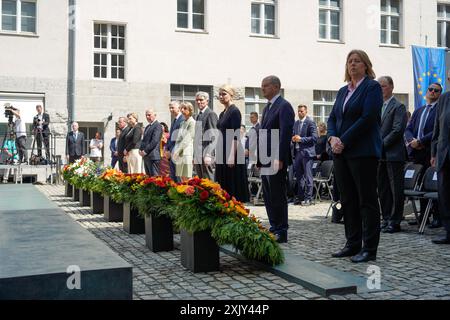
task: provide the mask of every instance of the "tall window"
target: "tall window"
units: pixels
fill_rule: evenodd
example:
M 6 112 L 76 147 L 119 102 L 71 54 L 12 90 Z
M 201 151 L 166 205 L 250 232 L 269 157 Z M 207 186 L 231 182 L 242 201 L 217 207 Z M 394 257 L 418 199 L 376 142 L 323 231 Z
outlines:
M 36 0 L 1 0 L 0 3 L 0 24 L 1 28 L 0 31 L 12 32 L 21 33 L 36 33 Z
M 450 47 L 450 5 L 440 4 L 438 4 L 438 10 L 437 14 L 438 18 L 437 23 L 437 36 L 438 40 L 437 42 L 438 46 L 443 47 Z
M 177 0 L 177 27 L 182 29 L 199 30 L 205 30 L 205 0 Z
M 195 102 L 195 94 L 199 91 L 208 92 L 210 100 L 209 101 L 209 108 L 213 109 L 213 86 L 189 85 L 175 84 L 171 84 L 170 91 L 171 89 L 171 100 L 176 100 L 182 102 L 190 102 L 194 107 L 194 113 L 197 114 L 198 112 L 198 108 Z
M 276 31 L 275 29 L 276 25 L 276 0 L 262 0 L 260 1 L 253 1 L 251 5 L 251 33 L 258 35 L 265 35 L 274 36 Z
M 340 40 L 341 9 L 341 0 L 319 0 L 319 38 L 327 40 Z
M 247 128 L 248 129 L 252 127 L 250 120 L 250 112 L 257 112 L 259 116 L 259 120 L 261 121 L 263 111 L 268 102 L 264 97 L 262 93 L 261 88 L 257 87 L 256 88 L 250 87 L 245 87 L 245 113 L 243 121 Z M 280 92 L 281 96 L 284 96 L 284 89 L 281 89 Z
M 400 0 L 381 0 L 381 19 L 380 42 L 383 44 L 400 45 L 400 38 L 401 16 L 401 4 Z
M 313 93 L 313 113 L 312 117 L 316 123 L 322 122 L 327 123 L 328 117 L 331 112 L 337 95 L 337 91 L 314 90 Z
M 94 78 L 107 79 L 125 79 L 125 26 L 123 25 L 108 24 L 94 23 L 94 64 L 93 68 L 94 74 Z

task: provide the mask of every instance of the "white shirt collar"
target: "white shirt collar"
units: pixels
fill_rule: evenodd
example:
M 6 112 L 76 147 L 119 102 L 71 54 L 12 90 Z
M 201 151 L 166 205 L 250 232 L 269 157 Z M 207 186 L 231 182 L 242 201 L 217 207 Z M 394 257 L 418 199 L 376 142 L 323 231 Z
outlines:
M 269 101 L 272 106 L 274 103 L 278 98 L 279 97 L 282 95 L 279 93 L 276 95 Z

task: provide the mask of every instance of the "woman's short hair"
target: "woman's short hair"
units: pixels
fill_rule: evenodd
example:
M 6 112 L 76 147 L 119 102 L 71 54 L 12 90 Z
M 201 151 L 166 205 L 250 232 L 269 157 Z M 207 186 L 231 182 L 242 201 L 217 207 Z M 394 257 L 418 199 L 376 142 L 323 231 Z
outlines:
M 180 105 L 180 109 L 187 109 L 189 111 L 189 115 L 191 116 L 193 115 L 194 109 L 193 105 L 189 102 L 182 102 Z
M 351 55 L 356 54 L 357 54 L 365 65 L 367 69 L 366 71 L 366 75 L 371 79 L 375 79 L 375 73 L 372 67 L 372 64 L 366 52 L 362 50 L 355 49 L 351 51 L 350 51 L 348 55 L 347 56 L 345 66 L 345 79 L 346 83 L 351 81 L 351 77 L 348 71 L 347 67 L 348 61 Z
M 100 140 L 102 137 L 102 133 L 97 131 L 95 135 L 96 137 L 98 134 Z
M 128 113 L 127 116 L 128 119 L 130 116 L 132 117 L 137 121 L 138 121 L 138 117 L 136 113 L 132 112 L 133 113 Z
M 228 84 L 224 84 L 226 85 L 222 85 L 219 89 L 219 93 L 220 91 L 224 91 L 226 92 L 233 98 L 235 96 L 236 92 L 234 88 L 230 85 Z
M 161 126 L 164 128 L 164 132 L 169 132 L 169 130 L 168 125 L 164 122 L 160 122 Z

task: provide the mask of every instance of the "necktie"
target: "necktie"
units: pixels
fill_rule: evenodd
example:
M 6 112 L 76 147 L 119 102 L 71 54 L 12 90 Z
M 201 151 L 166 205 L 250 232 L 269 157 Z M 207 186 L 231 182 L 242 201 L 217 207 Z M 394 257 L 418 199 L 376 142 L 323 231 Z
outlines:
M 387 103 L 385 103 L 387 102 L 383 103 L 381 115 L 383 116 L 386 108 L 387 107 Z
M 77 132 L 75 132 L 74 134 L 75 142 L 77 139 Z
M 431 105 L 427 105 L 426 109 L 423 111 L 421 119 L 419 126 L 418 134 L 418 138 L 421 139 L 423 136 L 423 132 L 427 119 L 429 113 L 431 109 Z

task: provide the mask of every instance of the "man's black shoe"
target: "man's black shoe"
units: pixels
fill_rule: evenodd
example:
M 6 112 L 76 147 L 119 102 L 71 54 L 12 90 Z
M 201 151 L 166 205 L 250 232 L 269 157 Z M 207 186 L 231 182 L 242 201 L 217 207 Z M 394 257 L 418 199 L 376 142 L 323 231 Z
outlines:
M 301 205 L 301 200 L 297 199 L 294 201 L 294 205 Z
M 400 232 L 401 230 L 400 225 L 389 225 L 381 231 L 384 233 L 393 233 Z
M 367 251 L 361 251 L 361 252 L 351 258 L 351 261 L 355 263 L 359 263 L 363 262 L 374 261 L 376 260 L 376 255 L 375 253 L 371 253 Z
M 429 228 L 434 229 L 434 228 L 438 228 L 442 227 L 442 225 L 441 221 L 436 219 L 437 220 L 433 220 L 431 224 L 430 223 Z
M 388 227 L 388 221 L 387 220 L 383 220 L 381 224 L 381 229 L 386 229 L 384 228 Z
M 275 241 L 279 243 L 287 243 L 287 234 L 275 234 Z
M 339 251 L 332 254 L 332 257 L 337 258 L 347 257 L 352 256 L 360 252 L 360 250 L 359 248 L 355 248 L 345 247 Z
M 433 239 L 432 242 L 432 243 L 437 244 L 450 244 L 450 235 L 448 235 L 442 238 Z
M 304 200 L 306 201 L 302 201 L 301 204 L 303 206 L 310 206 L 312 204 L 310 200 Z

